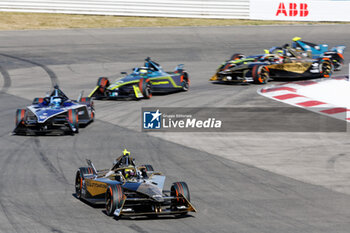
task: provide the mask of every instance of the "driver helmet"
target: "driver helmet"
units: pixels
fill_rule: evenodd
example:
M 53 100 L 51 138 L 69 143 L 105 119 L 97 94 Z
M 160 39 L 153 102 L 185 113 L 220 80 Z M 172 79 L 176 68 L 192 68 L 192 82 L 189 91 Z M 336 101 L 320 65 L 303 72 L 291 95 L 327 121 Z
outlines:
M 131 166 L 130 166 L 124 170 L 125 172 L 125 177 L 126 179 L 131 178 L 135 176 L 135 171 L 133 167 Z
M 59 108 L 61 104 L 61 98 L 56 98 L 58 97 L 52 99 L 52 104 L 55 108 Z
M 146 67 L 142 67 L 139 69 L 139 73 L 142 75 L 144 75 L 148 73 L 148 68 Z
M 278 59 L 280 63 L 284 58 L 285 56 L 285 51 L 283 50 L 278 50 L 276 51 L 275 52 L 275 53 L 278 57 L 280 59 Z

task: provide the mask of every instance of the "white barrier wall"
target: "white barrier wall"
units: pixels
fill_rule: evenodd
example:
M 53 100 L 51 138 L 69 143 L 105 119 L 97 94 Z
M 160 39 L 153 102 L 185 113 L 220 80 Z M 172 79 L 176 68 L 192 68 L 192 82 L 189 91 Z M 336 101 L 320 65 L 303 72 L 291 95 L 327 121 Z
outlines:
M 122 15 L 127 16 L 148 16 L 171 17 L 184 17 L 207 18 L 249 19 L 249 0 L 163 0 L 0 0 L 0 11 L 31 12 L 65 13 L 80 14 Z
M 283 20 L 294 21 L 350 21 L 350 0 L 216 0 L 119 0 L 0 0 L 0 11 L 31 12 L 63 13 L 78 14 L 122 15 L 127 16 L 147 16 L 170 17 L 218 18 L 235 19 Z
M 305 21 L 350 21 L 350 1 L 342 1 L 310 0 L 250 0 L 250 19 L 271 20 Z

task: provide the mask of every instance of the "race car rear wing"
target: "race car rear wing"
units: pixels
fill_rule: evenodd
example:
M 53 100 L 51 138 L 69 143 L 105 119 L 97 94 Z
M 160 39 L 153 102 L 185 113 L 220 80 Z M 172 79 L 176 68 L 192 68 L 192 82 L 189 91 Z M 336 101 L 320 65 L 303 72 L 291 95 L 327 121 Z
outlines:
M 180 64 L 176 66 L 174 70 L 176 71 L 174 72 L 178 71 L 180 74 L 184 69 L 184 64 Z

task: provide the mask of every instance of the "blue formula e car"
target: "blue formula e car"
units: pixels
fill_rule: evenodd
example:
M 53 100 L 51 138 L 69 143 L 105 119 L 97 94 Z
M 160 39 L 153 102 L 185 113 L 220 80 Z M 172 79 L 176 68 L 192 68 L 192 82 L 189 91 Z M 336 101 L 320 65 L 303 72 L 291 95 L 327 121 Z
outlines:
M 82 99 L 82 92 L 77 100 L 71 100 L 60 90 L 58 86 L 55 86 L 51 94 L 43 98 L 34 98 L 32 105 L 27 107 L 26 109 L 17 109 L 15 121 L 15 128 L 13 132 L 15 134 L 33 134 L 62 133 L 74 134 L 79 132 L 79 126 L 85 126 L 94 120 L 95 112 L 91 98 L 86 97 Z
M 90 93 L 89 97 L 92 97 L 96 99 L 118 99 L 122 98 L 139 99 L 143 98 L 150 99 L 153 93 L 169 93 L 179 91 L 188 91 L 190 82 L 187 72 L 184 69 L 184 65 L 182 64 L 178 65 L 173 72 L 165 72 L 159 64 L 153 61 L 149 57 L 145 59 L 144 67 L 134 68 L 131 74 L 127 74 L 126 72 L 121 72 L 126 76 L 116 80 L 114 83 L 111 83 L 107 77 L 100 77 L 94 90 Z
M 307 56 L 317 59 L 321 57 L 328 57 L 332 61 L 334 68 L 335 72 L 341 70 L 344 60 L 343 54 L 346 47 L 345 45 L 341 45 L 333 47 L 334 48 L 329 49 L 327 44 L 319 44 L 319 45 L 301 40 L 302 38 L 298 37 L 294 37 L 293 40 L 292 44 L 292 48 L 296 49 L 299 51 L 305 52 Z

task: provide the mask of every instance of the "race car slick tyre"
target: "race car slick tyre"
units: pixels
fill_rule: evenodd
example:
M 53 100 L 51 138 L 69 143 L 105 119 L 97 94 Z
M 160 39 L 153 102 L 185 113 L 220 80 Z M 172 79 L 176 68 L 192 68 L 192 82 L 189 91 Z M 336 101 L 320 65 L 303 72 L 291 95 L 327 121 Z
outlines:
M 231 60 L 237 60 L 245 58 L 245 55 L 240 53 L 236 53 L 232 55 L 230 59 Z
M 90 116 L 91 122 L 93 122 L 95 118 L 95 113 L 92 111 L 91 110 L 91 115 Z
M 143 177 L 145 178 L 149 177 L 148 176 L 147 172 L 154 171 L 153 167 L 151 166 L 153 165 L 141 165 L 141 167 L 145 167 L 146 168 L 142 168 L 141 171 Z
M 75 185 L 75 189 L 76 197 L 79 199 L 81 199 L 82 195 L 83 178 L 80 171 L 78 171 L 76 172 Z
M 99 88 L 99 92 L 102 94 L 106 93 L 105 92 L 105 91 L 110 84 L 110 83 L 108 79 L 109 78 L 104 77 L 100 77 L 98 80 L 97 85 Z
M 84 179 L 84 175 L 93 175 L 94 173 L 93 169 L 90 167 L 80 167 L 78 171 L 76 173 L 75 183 L 75 187 L 76 197 L 79 199 L 81 199 L 82 195 L 83 183 Z
M 182 79 L 181 85 L 182 87 L 182 91 L 188 91 L 189 87 L 189 82 L 188 75 L 186 72 L 182 75 L 181 79 Z
M 79 102 L 87 104 L 89 106 L 93 106 L 93 103 L 92 98 L 88 97 L 84 97 L 80 99 L 82 100 Z
M 141 165 L 144 166 L 146 169 L 146 171 L 154 171 L 153 166 L 151 165 Z
M 80 172 L 82 175 L 82 176 L 87 175 L 93 175 L 94 173 L 93 169 L 90 167 L 83 167 L 79 168 Z
M 185 205 L 186 203 L 186 202 L 183 198 L 179 198 L 183 196 L 184 197 L 189 201 L 190 201 L 190 193 L 187 184 L 184 182 L 176 182 L 172 184 L 171 189 L 171 196 L 176 198 L 171 201 L 172 205 L 172 207 L 176 209 L 177 206 Z M 188 213 L 186 212 L 187 213 L 182 213 L 184 214 Z
M 330 60 L 326 60 L 325 59 L 321 60 L 320 66 L 319 70 L 320 68 L 320 72 L 322 76 L 322 77 L 327 78 L 331 77 L 332 73 L 333 73 L 334 67 L 331 61 Z
M 152 97 L 151 90 L 151 85 L 149 79 L 147 79 L 141 78 L 139 84 L 139 88 L 142 93 L 144 97 L 144 98 L 148 99 Z
M 34 98 L 32 104 L 34 105 L 35 104 L 39 104 L 44 102 L 44 98 Z
M 114 213 L 116 209 L 118 209 L 122 207 L 124 200 L 124 193 L 122 188 L 121 185 L 115 184 L 117 185 L 112 185 L 107 188 L 105 196 L 105 204 L 106 212 L 108 216 L 113 216 Z
M 266 84 L 268 82 L 269 76 L 269 71 L 267 67 L 266 66 L 256 65 L 255 65 L 252 70 L 252 75 L 254 83 L 259 84 Z
M 26 109 L 17 109 L 16 114 L 15 123 L 16 127 L 19 123 L 23 122 L 23 121 L 25 118 L 26 113 Z
M 79 131 L 78 114 L 77 110 L 75 109 L 69 109 L 68 112 L 68 121 L 76 130 L 75 129 L 74 133 L 78 133 Z

